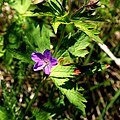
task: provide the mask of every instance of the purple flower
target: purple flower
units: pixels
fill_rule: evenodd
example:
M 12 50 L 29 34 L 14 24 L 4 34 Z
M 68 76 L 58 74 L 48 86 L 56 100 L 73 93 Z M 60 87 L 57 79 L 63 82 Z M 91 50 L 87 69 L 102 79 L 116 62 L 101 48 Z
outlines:
M 50 75 L 50 73 L 52 66 L 56 66 L 58 63 L 57 59 L 56 58 L 52 58 L 52 56 L 50 50 L 45 50 L 43 54 L 42 54 L 38 52 L 33 52 L 31 56 L 31 59 L 36 62 L 36 63 L 33 68 L 34 71 L 36 71 L 44 69 L 44 73 L 47 75 Z

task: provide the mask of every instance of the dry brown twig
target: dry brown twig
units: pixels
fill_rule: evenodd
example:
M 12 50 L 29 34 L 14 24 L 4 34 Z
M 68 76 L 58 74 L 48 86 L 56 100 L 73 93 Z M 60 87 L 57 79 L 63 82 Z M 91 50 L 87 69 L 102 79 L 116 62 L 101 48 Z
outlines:
M 120 58 L 115 57 L 114 55 L 107 46 L 103 43 L 101 44 L 102 43 L 98 43 L 98 44 L 103 51 L 113 60 L 114 60 L 114 61 L 116 64 L 117 65 L 120 67 Z

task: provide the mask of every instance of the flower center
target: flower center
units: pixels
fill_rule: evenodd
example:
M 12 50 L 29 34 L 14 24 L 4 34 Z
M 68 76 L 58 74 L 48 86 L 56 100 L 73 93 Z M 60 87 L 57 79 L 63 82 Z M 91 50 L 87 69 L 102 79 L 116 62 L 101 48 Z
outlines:
M 46 66 L 50 64 L 50 60 L 46 59 L 44 59 L 44 61 L 46 65 Z

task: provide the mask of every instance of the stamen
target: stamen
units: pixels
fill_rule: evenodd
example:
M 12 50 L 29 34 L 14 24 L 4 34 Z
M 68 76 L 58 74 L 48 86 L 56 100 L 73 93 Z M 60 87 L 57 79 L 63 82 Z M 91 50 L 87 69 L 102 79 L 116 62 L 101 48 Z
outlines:
M 44 61 L 46 65 L 46 66 L 50 64 L 50 61 L 48 59 L 44 59 Z

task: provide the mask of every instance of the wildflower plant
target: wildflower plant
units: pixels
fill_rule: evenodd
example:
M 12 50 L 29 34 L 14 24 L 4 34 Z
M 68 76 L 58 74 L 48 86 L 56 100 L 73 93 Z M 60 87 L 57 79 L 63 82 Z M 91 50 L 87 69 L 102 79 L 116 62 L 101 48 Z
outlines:
M 98 2 L 92 2 L 88 0 L 84 0 L 84 2 L 79 9 L 72 10 L 72 4 L 67 0 L 25 0 L 5 0 L 5 4 L 9 5 L 11 10 L 14 10 L 14 16 L 6 28 L 5 33 L 0 36 L 0 42 L 2 46 L 0 49 L 0 55 L 4 62 L 5 67 L 13 76 L 14 80 L 9 82 L 9 86 L 5 81 L 2 80 L 2 84 L 3 94 L 2 99 L 3 104 L 0 108 L 0 118 L 3 118 L 3 120 L 7 120 L 8 118 L 12 120 L 25 120 L 23 119 L 38 120 L 57 119 L 60 114 L 61 119 L 67 119 L 67 115 L 63 112 L 70 109 L 69 108 L 73 109 L 76 115 L 72 115 L 68 118 L 73 119 L 78 115 L 82 116 L 86 116 L 86 110 L 87 96 L 84 96 L 84 88 L 80 86 L 79 81 L 83 81 L 82 76 L 93 75 L 99 71 L 106 69 L 107 65 L 103 65 L 97 62 L 91 63 L 87 67 L 86 65 L 91 61 L 88 60 L 90 53 L 91 45 L 98 43 L 103 43 L 99 36 L 99 32 L 97 28 L 100 23 L 99 18 L 95 11 Z M 80 69 L 81 66 L 88 69 Z M 9 102 L 8 100 L 12 96 L 14 96 Z M 57 95 L 54 96 L 55 91 L 57 91 Z M 10 115 L 6 114 L 10 111 Z M 45 97 L 44 99 L 44 94 L 46 91 Z M 8 13 L 11 14 L 13 17 L 13 13 Z M 37 73 L 37 77 L 35 76 Z

